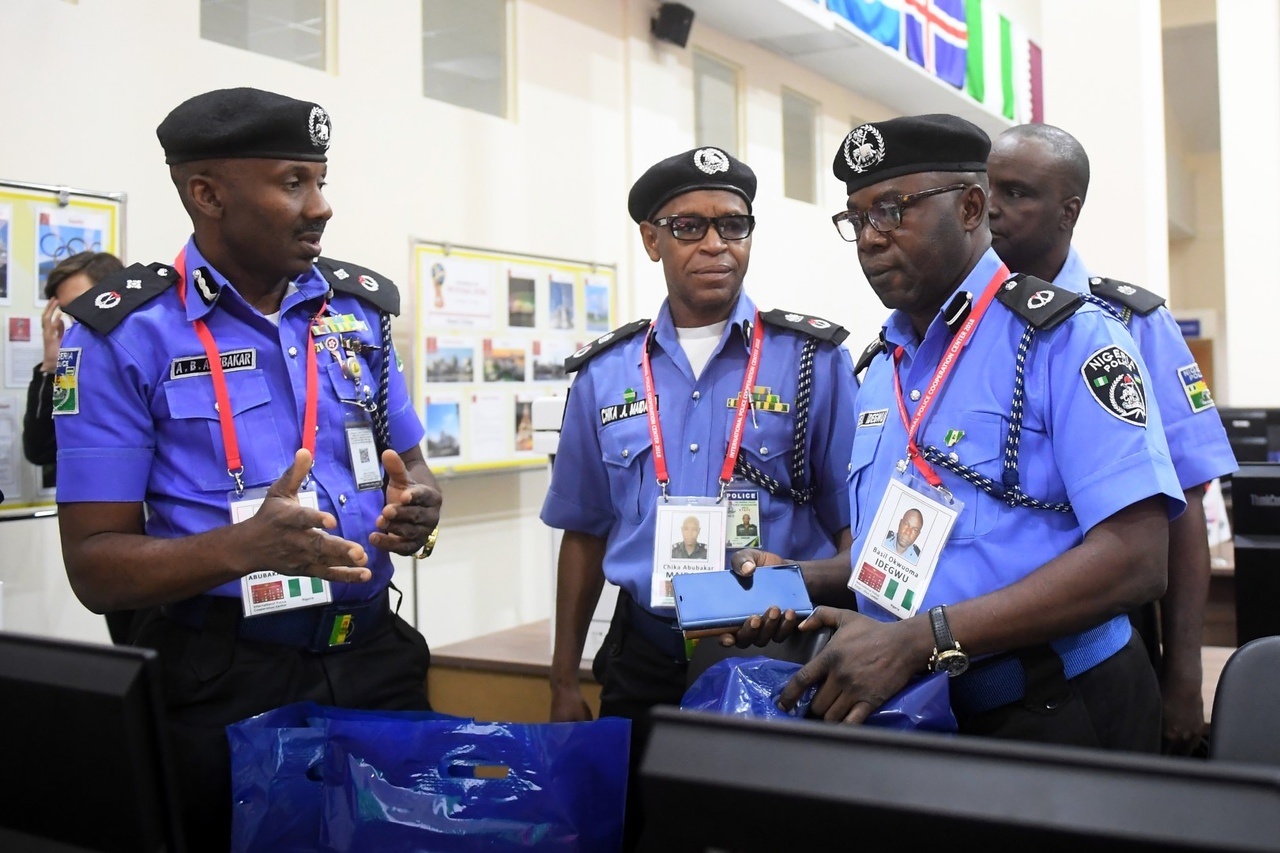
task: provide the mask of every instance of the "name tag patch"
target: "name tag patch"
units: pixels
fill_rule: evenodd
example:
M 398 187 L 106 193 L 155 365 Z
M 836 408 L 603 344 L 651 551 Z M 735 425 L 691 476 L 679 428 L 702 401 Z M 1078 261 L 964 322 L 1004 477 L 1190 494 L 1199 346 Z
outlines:
M 209 374 L 211 371 L 208 356 L 177 357 L 171 361 L 170 378 L 175 379 Z M 220 360 L 223 371 L 230 372 L 256 369 L 256 349 L 249 348 L 221 353 Z
M 888 408 L 885 409 L 865 411 L 860 414 L 858 420 L 858 428 L 884 425 L 887 418 Z
M 1193 412 L 1199 413 L 1216 406 L 1210 390 L 1197 363 L 1193 362 L 1189 365 L 1178 368 L 1178 376 Z
M 647 400 L 642 398 L 633 401 L 600 408 L 600 422 L 602 426 L 624 419 L 647 414 Z M 660 409 L 660 399 L 655 396 L 655 402 Z

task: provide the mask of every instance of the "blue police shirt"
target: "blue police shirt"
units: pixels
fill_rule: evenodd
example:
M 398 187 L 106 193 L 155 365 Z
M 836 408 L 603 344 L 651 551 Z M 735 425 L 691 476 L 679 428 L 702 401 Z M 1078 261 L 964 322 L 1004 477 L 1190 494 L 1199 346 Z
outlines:
M 63 350 L 78 350 L 78 412 L 55 417 L 58 438 L 59 502 L 145 502 L 147 535 L 172 539 L 230 524 L 228 494 L 233 490 L 204 350 L 191 321 L 204 319 L 228 368 L 225 373 L 247 488 L 271 485 L 291 464 L 300 440 L 307 382 L 306 355 L 312 318 L 330 287 L 316 269 L 298 278 L 282 302 L 278 327 L 249 305 L 200 254 L 193 238 L 186 247 L 187 269 L 210 269 L 220 293 L 210 307 L 187 280 L 185 311 L 174 286 L 134 311 L 106 336 L 79 322 L 64 337 Z M 361 383 L 376 393 L 382 358 L 379 312 L 374 305 L 339 291 L 329 300 L 326 316 L 345 319 L 358 330 L 318 335 L 318 428 L 312 477 L 321 509 L 338 518 L 336 534 L 366 547 L 373 578 L 364 584 L 333 583 L 334 600 L 365 600 L 379 593 L 391 580 L 390 554 L 367 543 L 386 500 L 382 489 L 358 491 L 343 423 L 365 390 L 347 376 L 325 345 L 327 337 L 360 338 Z M 389 372 L 388 419 L 390 447 L 403 453 L 418 445 L 424 434 L 399 369 Z M 210 590 L 215 595 L 240 596 L 238 580 Z
M 646 335 L 641 332 L 590 359 L 579 372 L 567 400 L 559 446 L 541 518 L 549 526 L 606 538 L 605 578 L 629 592 L 638 604 L 648 608 L 653 562 L 656 509 L 661 492 L 653 465 L 648 420 L 643 413 L 602 423 L 601 411 L 623 403 L 628 388 L 644 399 L 641 357 Z M 751 323 L 757 307 L 743 292 L 710 360 L 695 381 L 665 300 L 657 318 L 650 357 L 669 472 L 669 494 L 715 496 L 735 412 L 727 403 L 740 393 L 751 344 L 743 324 Z M 844 492 L 857 386 L 847 349 L 823 343 L 815 351 L 807 437 L 808 473 L 817 490 L 811 503 L 798 507 L 788 498 L 774 498 L 764 488 L 746 483 L 760 494 L 762 548 L 799 559 L 823 558 L 835 554 L 835 536 L 849 524 Z M 766 324 L 756 387 L 766 386 L 792 408 L 788 413 L 757 410 L 746 422 L 740 457 L 782 483 L 790 483 L 799 364 L 806 336 Z M 661 608 L 662 616 L 672 615 L 672 608 Z
M 1136 344 L 1120 323 L 1096 305 L 1086 304 L 1060 326 L 1034 336 L 1025 364 L 1025 408 L 1018 467 L 1023 492 L 1049 502 L 1071 501 L 1074 514 L 1009 506 L 949 471 L 934 466 L 948 489 L 965 505 L 952 530 L 919 611 L 976 597 L 1012 584 L 1083 541 L 1084 534 L 1095 525 L 1136 502 L 1155 495 L 1167 496 L 1171 518 L 1185 506 L 1155 406 L 1148 406 L 1147 428 L 1121 420 L 1093 397 L 1080 369 L 1097 351 L 1114 344 L 1136 357 Z M 963 464 L 1001 483 L 1015 374 L 1015 355 L 1027 322 L 999 302 L 993 302 L 965 347 L 916 438 L 919 446 L 936 446 Z M 906 458 L 906 431 L 897 408 L 892 353 L 899 344 L 905 349 L 899 370 L 908 416 L 919 406 L 909 398 L 913 389 L 924 393 L 952 337 L 941 315 L 935 318 L 920 342 L 906 314 L 895 310 L 884 329 L 889 353 L 877 356 L 869 366 L 858 396 L 859 413 L 884 412 L 884 416 L 860 416 L 852 448 L 849 488 L 855 561 L 869 535 L 882 539 L 886 532 L 868 529 L 898 461 Z M 1095 629 L 1053 641 L 1069 679 L 1118 651 L 1130 637 L 1129 620 L 1122 614 Z M 1001 264 L 994 251 L 988 250 L 959 288 L 979 296 Z M 859 611 L 884 622 L 898 618 L 859 593 Z M 943 440 L 949 429 L 963 433 L 950 447 Z
M 1159 408 L 1172 460 L 1183 491 L 1235 472 L 1238 467 L 1222 422 L 1210 397 L 1205 403 L 1193 404 L 1191 387 L 1200 377 L 1199 369 L 1171 312 L 1163 306 L 1144 316 L 1134 311 L 1128 327 L 1151 374 L 1151 390 Z M 1073 247 L 1053 284 L 1084 294 L 1090 293 L 1090 274 Z

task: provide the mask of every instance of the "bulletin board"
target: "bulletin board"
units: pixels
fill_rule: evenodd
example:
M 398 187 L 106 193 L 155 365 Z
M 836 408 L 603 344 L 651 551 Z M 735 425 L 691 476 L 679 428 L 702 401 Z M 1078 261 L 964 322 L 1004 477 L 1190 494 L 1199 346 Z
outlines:
M 547 456 L 533 453 L 532 404 L 534 398 L 565 394 L 569 384 L 562 362 L 585 344 L 617 326 L 617 278 L 615 265 L 534 256 L 415 240 L 412 251 L 416 298 L 414 399 L 425 426 L 427 456 L 436 475 L 506 470 L 545 465 Z
M 47 303 L 43 296 L 44 283 L 53 267 L 64 258 L 81 251 L 106 251 L 123 258 L 125 193 L 87 191 L 59 186 L 0 180 L 0 317 L 4 326 L 0 359 L 0 487 L 6 498 L 0 506 L 0 517 L 30 515 L 50 508 L 55 501 L 52 469 L 29 464 L 22 455 L 22 427 L 28 389 L 35 366 L 43 359 L 42 313 Z

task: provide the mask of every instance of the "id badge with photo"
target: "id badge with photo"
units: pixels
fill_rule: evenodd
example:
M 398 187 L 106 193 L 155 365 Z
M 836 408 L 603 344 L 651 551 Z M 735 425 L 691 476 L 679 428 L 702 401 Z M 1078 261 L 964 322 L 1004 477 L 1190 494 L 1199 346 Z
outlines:
M 728 521 L 726 528 L 726 547 L 730 549 L 751 548 L 763 548 L 763 519 L 760 513 L 759 491 L 749 483 L 735 480 L 724 493 L 727 505 Z
M 931 486 L 910 468 L 891 478 L 866 535 L 862 549 L 854 563 L 848 587 L 900 618 L 913 616 L 919 611 L 952 528 L 964 505 L 948 493 Z
M 271 571 L 258 571 L 241 578 L 241 592 L 243 615 L 249 617 L 286 610 L 325 604 L 333 601 L 329 582 L 317 577 L 284 575 Z M 243 494 L 229 493 L 229 504 L 232 523 L 239 523 L 253 516 L 265 500 L 267 488 L 246 489 Z M 319 510 L 318 495 L 314 488 L 299 489 L 298 498 L 300 505 Z
M 725 570 L 725 554 L 727 503 L 713 497 L 669 496 L 658 499 L 655 523 L 654 559 L 651 586 L 650 608 L 673 608 L 675 603 L 671 580 L 676 574 Z
M 361 491 L 379 489 L 382 485 L 382 473 L 371 421 L 361 410 L 360 413 L 348 412 L 344 419 L 344 430 L 357 487 Z

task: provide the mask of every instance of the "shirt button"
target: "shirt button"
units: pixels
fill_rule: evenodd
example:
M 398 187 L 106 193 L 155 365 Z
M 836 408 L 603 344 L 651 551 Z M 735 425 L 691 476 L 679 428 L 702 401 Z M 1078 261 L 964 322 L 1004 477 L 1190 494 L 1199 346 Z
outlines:
M 692 399 L 696 400 L 700 399 L 700 392 L 695 390 L 692 394 Z
M 913 402 L 919 400 L 921 396 L 920 390 L 912 390 L 910 393 L 910 398 Z
M 347 498 L 345 494 L 339 494 L 339 501 L 340 505 L 344 506 L 347 502 Z
M 698 451 L 699 447 L 697 443 L 690 443 L 690 451 L 695 453 Z
M 959 455 L 955 452 L 950 452 L 949 457 L 950 461 L 955 462 L 959 462 Z
M 760 447 L 760 454 L 763 456 L 767 456 L 769 452 L 768 448 L 765 446 Z
M 621 455 L 624 459 L 629 457 L 629 449 L 624 448 L 621 452 Z
M 847 472 L 851 473 L 852 469 L 852 465 L 850 461 L 847 466 Z
M 298 351 L 296 347 L 291 346 L 288 350 L 288 356 L 296 358 Z

